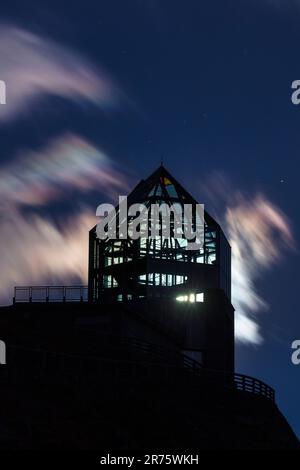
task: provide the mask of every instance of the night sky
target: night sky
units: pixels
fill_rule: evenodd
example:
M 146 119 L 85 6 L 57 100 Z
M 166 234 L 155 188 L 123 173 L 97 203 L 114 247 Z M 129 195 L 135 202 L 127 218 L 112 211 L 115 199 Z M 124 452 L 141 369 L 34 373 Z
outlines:
M 233 0 L 229 1 L 123 0 L 73 2 L 2 0 L 0 7 L 0 78 L 7 84 L 7 105 L 0 105 L 0 254 L 2 266 L 0 295 L 3 303 L 10 303 L 12 285 L 28 284 L 85 282 L 86 271 L 87 231 L 93 226 L 97 204 L 116 199 L 118 194 L 126 194 L 140 179 L 148 176 L 163 160 L 166 167 L 220 222 L 234 247 L 236 259 L 233 288 L 237 315 L 252 322 L 241 326 L 242 332 L 237 338 L 237 371 L 263 379 L 276 389 L 278 404 L 300 437 L 300 368 L 291 364 L 291 342 L 300 338 L 299 281 L 299 240 L 300 107 L 291 103 L 291 83 L 300 77 L 300 0 Z

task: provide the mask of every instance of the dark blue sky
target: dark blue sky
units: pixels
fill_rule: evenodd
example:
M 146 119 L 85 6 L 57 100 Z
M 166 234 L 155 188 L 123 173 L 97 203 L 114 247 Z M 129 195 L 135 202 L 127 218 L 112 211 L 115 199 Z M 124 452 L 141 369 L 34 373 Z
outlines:
M 234 190 L 250 195 L 261 192 L 290 219 L 297 247 L 299 238 L 300 107 L 291 104 L 291 81 L 300 78 L 300 1 L 274 0 L 189 1 L 147 0 L 87 0 L 83 2 L 27 1 L 2 0 L 0 8 L 2 22 L 16 25 L 43 37 L 47 37 L 81 54 L 94 64 L 104 68 L 122 90 L 116 110 L 102 109 L 92 105 L 78 105 L 58 96 L 48 96 L 26 117 L 7 122 L 0 126 L 0 157 L 3 164 L 21 149 L 36 149 L 55 136 L 65 131 L 76 133 L 104 150 L 133 181 L 149 174 L 159 165 L 162 154 L 167 168 L 193 193 L 201 198 L 210 176 L 216 171 L 224 172 Z M 270 306 L 269 311 L 260 315 L 260 323 L 265 342 L 260 346 L 237 345 L 237 367 L 239 371 L 259 377 L 275 387 L 280 407 L 300 436 L 300 410 L 298 397 L 300 389 L 300 368 L 290 364 L 291 342 L 300 338 L 299 281 L 299 253 L 284 252 L 283 259 L 260 279 L 257 290 Z M 63 204 L 54 206 L 56 211 L 66 209 Z M 93 203 L 93 194 L 89 194 L 89 202 Z M 222 200 L 218 211 L 223 211 Z

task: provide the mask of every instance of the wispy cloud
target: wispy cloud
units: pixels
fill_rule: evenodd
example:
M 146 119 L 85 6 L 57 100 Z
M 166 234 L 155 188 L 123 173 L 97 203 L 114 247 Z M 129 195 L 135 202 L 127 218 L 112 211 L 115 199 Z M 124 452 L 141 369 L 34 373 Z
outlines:
M 284 252 L 294 247 L 293 235 L 286 216 L 274 205 L 262 195 L 256 195 L 253 200 L 246 199 L 240 196 L 227 208 L 225 218 L 226 228 L 232 248 L 233 304 L 236 309 L 236 321 L 235 325 L 237 339 L 243 342 L 261 343 L 263 337 L 254 314 L 266 308 L 267 304 L 258 293 L 256 285 L 264 271 L 269 269 L 281 260 Z
M 22 153 L 10 163 L 0 166 L 0 255 L 1 262 L 0 283 L 0 304 L 11 303 L 13 285 L 46 284 L 66 284 L 76 282 L 87 283 L 88 232 L 96 222 L 95 212 L 97 205 L 102 201 L 96 200 L 94 206 L 82 209 L 81 204 L 73 202 L 72 212 L 76 211 L 75 216 L 67 215 L 62 222 L 60 214 L 53 220 L 49 215 L 42 216 L 35 213 L 37 208 L 44 204 L 46 208 L 54 201 L 65 201 L 68 191 L 77 191 L 79 202 L 84 193 L 94 189 L 107 200 L 114 200 L 118 194 L 128 193 L 127 178 L 116 168 L 111 159 L 90 143 L 75 134 L 67 134 L 51 141 L 43 148 L 34 152 Z M 30 212 L 22 209 L 30 204 Z
M 125 179 L 121 172 L 114 169 L 111 161 L 106 155 L 93 145 L 84 139 L 73 134 L 66 134 L 52 140 L 43 148 L 37 151 L 22 152 L 8 164 L 0 166 L 0 208 L 8 209 L 12 206 L 29 205 L 37 206 L 45 204 L 54 199 L 58 199 L 70 189 L 86 192 L 96 188 L 111 197 L 126 187 Z
M 0 164 L 0 256 L 1 262 L 0 285 L 0 300 L 2 304 L 11 301 L 12 287 L 17 284 L 25 284 L 87 282 L 87 261 L 88 231 L 95 223 L 95 208 L 100 201 L 95 201 L 95 207 L 82 210 L 80 202 L 77 216 L 67 217 L 58 224 L 58 215 L 54 221 L 48 216 L 36 215 L 36 209 L 57 202 L 65 202 L 68 194 L 81 196 L 93 190 L 103 194 L 106 199 L 114 199 L 116 195 L 127 191 L 126 178 L 109 157 L 93 144 L 75 134 L 69 133 L 54 138 L 37 150 L 22 150 L 7 163 Z M 119 89 L 102 70 L 94 66 L 80 54 L 47 38 L 8 24 L 0 24 L 0 79 L 6 82 L 6 105 L 0 106 L 0 123 L 8 121 L 35 109 L 45 95 L 53 95 L 65 98 L 75 102 L 88 102 L 100 107 L 105 107 L 115 105 L 120 95 Z M 24 206 L 30 206 L 30 213 L 24 214 Z
M 272 268 L 275 264 L 281 261 L 285 252 L 294 248 L 294 241 L 290 223 L 285 214 L 262 194 L 256 194 L 252 197 L 244 195 L 239 191 L 233 189 L 224 175 L 220 174 L 214 174 L 207 187 L 207 192 L 213 205 L 219 208 L 216 213 L 220 215 L 220 205 L 224 205 L 224 216 L 219 219 L 225 230 L 232 248 L 232 303 L 236 310 L 235 319 L 236 339 L 244 343 L 260 344 L 263 340 L 263 333 L 260 328 L 257 314 L 269 307 L 259 292 L 258 284 L 265 271 Z
M 96 222 L 95 214 L 90 210 L 86 209 L 81 211 L 77 216 L 64 219 L 63 224 L 58 225 L 51 220 L 38 216 L 25 216 L 19 212 L 8 215 L 1 220 L 0 229 L 0 256 L 1 262 L 0 285 L 0 304 L 11 304 L 13 294 L 13 285 L 62 285 L 70 283 L 81 283 L 86 284 L 87 280 L 88 252 L 88 232 Z
M 37 102 L 43 94 L 52 94 L 75 101 L 89 100 L 99 106 L 111 106 L 115 101 L 118 93 L 112 82 L 100 69 L 93 66 L 82 56 L 68 48 L 42 37 L 15 26 L 1 24 L 0 29 L 0 79 L 6 81 L 7 91 L 7 104 L 0 107 L 0 122 L 14 117 L 21 112 L 25 112 L 29 106 Z

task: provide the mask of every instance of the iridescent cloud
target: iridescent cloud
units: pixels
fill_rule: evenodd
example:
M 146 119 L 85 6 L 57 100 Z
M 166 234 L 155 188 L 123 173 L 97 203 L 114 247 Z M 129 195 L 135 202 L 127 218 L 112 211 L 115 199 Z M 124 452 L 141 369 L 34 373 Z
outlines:
M 22 210 L 23 206 L 30 206 L 31 211 L 40 206 L 44 206 L 54 201 L 65 201 L 69 193 L 73 196 L 76 192 L 81 195 L 95 189 L 109 199 L 127 191 L 126 179 L 103 152 L 87 141 L 75 134 L 65 134 L 54 139 L 38 150 L 21 152 L 8 163 L 0 165 L 0 255 L 1 263 L 0 286 L 0 302 L 6 303 L 11 301 L 12 286 L 17 284 L 66 283 L 76 281 L 86 282 L 87 260 L 87 244 L 88 230 L 95 224 L 95 209 L 99 202 L 95 200 L 95 208 L 82 211 L 74 218 L 65 220 L 62 226 L 47 217 L 23 214 Z M 45 95 L 54 95 L 78 102 L 86 101 L 100 107 L 107 107 L 115 104 L 120 92 L 109 77 L 79 54 L 49 39 L 14 26 L 0 24 L 0 79 L 6 82 L 6 104 L 0 106 L 0 123 L 22 115 L 34 109 Z
M 88 232 L 96 222 L 95 214 L 87 209 L 82 211 L 75 217 L 70 217 L 64 220 L 62 225 L 58 226 L 54 221 L 38 216 L 25 216 L 18 212 L 3 217 L 0 226 L 0 255 L 1 263 L 0 286 L 0 304 L 11 304 L 13 295 L 13 285 L 64 285 L 70 283 L 87 283 L 88 249 Z
M 74 101 L 88 100 L 99 106 L 111 106 L 115 101 L 118 93 L 111 81 L 99 68 L 95 68 L 91 63 L 74 51 L 55 42 L 17 27 L 8 25 L 0 25 L 0 79 L 5 81 L 7 89 L 7 104 L 0 107 L 0 122 L 16 116 L 21 112 L 28 111 L 28 106 L 37 103 L 39 98 L 46 93 L 67 98 Z
M 227 208 L 225 217 L 226 227 L 232 249 L 232 267 L 233 289 L 232 302 L 236 310 L 235 325 L 237 339 L 242 342 L 261 343 L 263 339 L 254 313 L 269 307 L 257 292 L 256 284 L 263 272 L 279 262 L 286 251 L 294 247 L 294 241 L 289 222 L 280 209 L 274 205 L 262 195 L 256 195 L 252 200 L 239 197 L 236 202 Z
M 215 209 L 216 214 L 228 237 L 232 250 L 232 303 L 235 308 L 235 330 L 237 340 L 244 343 L 260 344 L 263 340 L 263 334 L 259 326 L 258 313 L 268 308 L 268 304 L 258 292 L 257 284 L 259 280 L 266 270 L 271 269 L 275 264 L 280 262 L 285 252 L 294 248 L 295 244 L 289 220 L 282 211 L 261 194 L 255 194 L 252 198 L 244 195 L 239 191 L 233 189 L 224 175 L 215 173 L 207 185 L 206 193 Z M 220 205 L 224 205 L 224 216 L 220 210 Z
M 23 152 L 10 163 L 0 167 L 0 208 L 6 209 L 11 206 L 28 205 L 39 206 L 59 198 L 70 189 L 86 192 L 96 188 L 111 197 L 117 194 L 126 187 L 125 179 L 121 173 L 114 168 L 109 158 L 102 152 L 84 139 L 73 134 L 67 134 L 50 141 L 47 146 L 37 151 Z
M 68 134 L 55 139 L 39 151 L 22 153 L 10 163 L 0 166 L 0 256 L 1 262 L 0 285 L 0 304 L 12 303 L 12 287 L 16 285 L 85 283 L 87 282 L 87 265 L 88 231 L 96 222 L 95 212 L 100 200 L 96 200 L 94 207 L 82 209 L 80 202 L 82 194 L 94 189 L 106 200 L 115 200 L 117 195 L 127 193 L 128 189 L 126 178 L 115 166 L 112 161 L 97 148 L 85 140 L 73 134 Z M 32 213 L 38 206 L 50 204 L 54 201 L 65 201 L 69 191 L 78 192 L 78 196 L 72 203 L 72 211 L 76 210 L 76 200 L 78 209 L 76 217 L 66 216 L 62 222 L 59 216 L 54 221 L 50 217 L 37 215 Z M 23 211 L 25 205 L 30 205 L 30 213 Z

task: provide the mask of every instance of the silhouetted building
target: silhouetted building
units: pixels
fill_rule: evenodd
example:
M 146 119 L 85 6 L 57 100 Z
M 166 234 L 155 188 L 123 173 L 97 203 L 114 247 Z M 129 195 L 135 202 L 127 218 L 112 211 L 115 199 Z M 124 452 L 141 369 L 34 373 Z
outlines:
M 144 235 L 135 240 L 130 238 L 101 240 L 97 239 L 96 226 L 90 231 L 89 252 L 89 301 L 101 304 L 121 302 L 162 327 L 168 332 L 172 331 L 180 338 L 181 348 L 185 353 L 200 362 L 205 367 L 234 373 L 234 327 L 233 308 L 231 304 L 231 256 L 230 247 L 220 225 L 205 211 L 204 244 L 200 250 L 187 250 L 188 240 L 183 230 L 180 237 L 175 236 L 176 225 L 170 210 L 171 206 L 178 212 L 182 225 L 187 223 L 184 206 L 188 204 L 195 208 L 197 202 L 167 171 L 164 167 L 160 166 L 150 177 L 140 182 L 128 197 L 128 206 L 143 204 L 148 209 L 154 204 L 163 208 L 158 223 L 160 230 L 164 223 L 163 217 L 169 210 L 170 232 L 167 238 L 161 229 L 157 235 L 150 237 L 150 219 L 145 231 Z M 122 226 L 123 221 L 118 207 L 116 213 L 117 227 Z M 193 213 L 191 222 L 192 228 L 196 231 L 196 212 Z M 128 216 L 127 231 L 132 218 Z M 151 219 L 151 210 L 148 215 Z
M 37 286 L 15 288 L 14 305 L 1 308 L 0 323 L 1 337 L 7 344 L 7 366 L 0 366 L 0 403 L 5 405 L 0 408 L 0 449 L 44 449 L 51 448 L 74 449 L 169 451 L 212 449 L 295 449 L 299 447 L 297 438 L 276 406 L 274 390 L 260 380 L 234 372 L 234 310 L 231 304 L 231 260 L 230 247 L 219 225 L 206 211 L 204 217 L 204 245 L 196 250 L 187 250 L 187 236 L 174 237 L 175 218 L 171 219 L 171 230 L 168 237 L 159 229 L 154 238 L 143 236 L 138 238 L 98 240 L 95 227 L 90 231 L 89 248 L 89 286 Z M 192 197 L 161 165 L 149 178 L 140 182 L 128 197 L 128 207 L 133 204 L 177 206 L 178 210 L 185 204 L 197 204 Z M 197 227 L 197 215 L 194 211 L 190 218 L 193 229 Z M 123 218 L 122 211 L 118 206 L 115 218 Z M 130 230 L 131 216 L 125 226 Z M 163 211 L 158 222 L 163 225 Z

